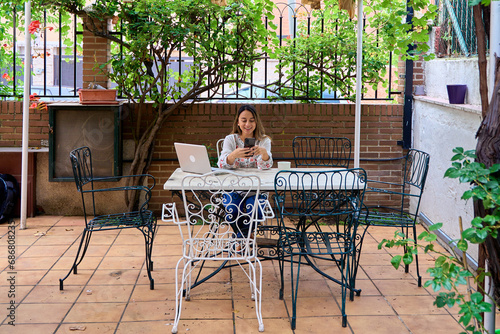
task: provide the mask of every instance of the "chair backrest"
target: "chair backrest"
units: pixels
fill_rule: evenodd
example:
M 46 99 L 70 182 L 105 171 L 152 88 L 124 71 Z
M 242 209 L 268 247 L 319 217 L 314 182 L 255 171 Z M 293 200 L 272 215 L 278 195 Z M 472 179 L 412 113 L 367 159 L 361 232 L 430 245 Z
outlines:
M 304 219 L 315 219 L 324 217 L 337 218 L 345 223 L 345 228 L 351 228 L 356 224 L 363 205 L 363 200 L 366 187 L 366 172 L 360 168 L 352 169 L 325 171 L 282 171 L 277 173 L 275 179 L 275 200 L 278 218 L 289 217 Z
M 85 192 L 84 187 L 86 184 L 90 184 L 90 190 L 94 190 L 93 179 L 93 175 L 92 162 L 91 151 L 89 147 L 80 147 L 70 152 L 70 159 L 73 171 L 74 179 L 77 189 L 81 194 L 82 203 L 83 207 L 83 213 L 87 225 L 87 206 L 85 203 Z M 96 216 L 95 196 L 93 191 L 91 191 L 90 194 L 92 206 L 92 215 Z
M 260 177 L 253 175 L 244 176 L 230 171 L 217 171 L 201 175 L 188 175 L 182 181 L 182 192 L 188 229 L 188 239 L 200 239 L 200 241 L 191 244 L 192 247 L 204 248 L 203 243 L 210 243 L 211 246 L 206 248 L 211 250 L 214 254 L 206 254 L 207 258 L 211 256 L 216 258 L 227 257 L 236 252 L 247 255 L 256 251 L 249 246 L 251 238 L 255 239 L 257 223 L 257 213 L 260 206 L 258 200 L 261 184 Z M 232 204 L 229 198 L 235 194 L 241 198 L 241 205 Z M 246 239 L 243 245 L 239 243 L 240 249 L 236 249 L 235 238 Z M 238 225 L 248 227 L 248 232 L 246 233 L 238 229 Z
M 403 189 L 402 212 L 405 202 L 405 194 L 412 193 L 413 197 L 418 197 L 417 202 L 411 214 L 416 216 L 418 213 L 420 202 L 427 176 L 429 167 L 430 156 L 428 153 L 414 149 L 410 149 L 407 154 L 405 160 Z
M 351 152 L 351 143 L 348 138 L 340 137 L 305 136 L 298 136 L 294 138 L 292 145 L 295 163 L 296 167 L 306 166 L 307 167 L 311 166 L 340 167 L 349 168 Z
M 414 149 L 410 149 L 407 154 L 405 159 L 404 178 L 404 182 L 405 186 L 410 185 L 417 188 L 421 190 L 424 188 L 429 166 L 430 156 L 428 153 L 418 150 Z
M 216 144 L 217 154 L 217 158 L 220 158 L 220 154 L 221 154 L 223 148 L 224 138 L 220 139 L 219 139 Z
M 93 181 L 93 176 L 92 161 L 91 152 L 89 147 L 80 147 L 70 152 L 70 159 L 72 167 L 74 179 L 76 186 L 78 191 L 81 192 L 84 185 L 90 182 L 91 184 Z

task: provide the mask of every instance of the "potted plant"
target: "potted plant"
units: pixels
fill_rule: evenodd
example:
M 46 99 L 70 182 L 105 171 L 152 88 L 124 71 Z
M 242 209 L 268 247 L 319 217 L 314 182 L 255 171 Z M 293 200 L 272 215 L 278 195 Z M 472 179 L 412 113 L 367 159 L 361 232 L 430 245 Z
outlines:
M 448 93 L 449 101 L 450 104 L 464 104 L 467 90 L 467 85 L 461 84 L 456 84 L 452 85 L 447 85 L 447 89 Z
M 116 99 L 117 95 L 117 91 L 114 89 L 81 89 L 77 92 L 79 93 L 80 104 L 117 104 L 118 102 Z

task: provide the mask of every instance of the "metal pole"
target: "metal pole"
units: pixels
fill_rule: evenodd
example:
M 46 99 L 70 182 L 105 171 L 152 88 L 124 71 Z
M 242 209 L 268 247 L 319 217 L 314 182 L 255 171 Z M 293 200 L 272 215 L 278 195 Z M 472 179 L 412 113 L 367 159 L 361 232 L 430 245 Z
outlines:
M 354 168 L 359 168 L 360 150 L 360 134 L 361 112 L 362 69 L 362 52 L 363 16 L 363 0 L 358 0 L 357 4 L 358 8 L 357 43 L 356 73 L 356 88 L 355 121 L 354 151 Z
M 495 74 L 496 70 L 495 67 L 495 63 L 496 57 L 500 57 L 500 1 L 492 1 L 490 5 L 490 63 L 489 72 L 490 76 L 489 85 L 489 99 L 491 100 L 492 95 L 495 81 Z
M 404 99 L 403 122 L 403 140 L 402 145 L 403 149 L 407 149 L 411 148 L 412 144 L 412 128 L 413 98 L 413 72 L 414 62 L 410 59 L 405 60 L 405 78 Z M 407 1 L 407 13 L 406 22 L 410 24 L 410 32 L 413 28 L 413 24 L 414 10 L 410 5 L 408 0 Z M 414 48 L 414 44 L 409 44 L 408 48 L 409 55 Z
M 491 304 L 491 308 L 490 312 L 484 312 L 484 322 L 485 330 L 490 334 L 495 334 L 495 301 L 489 296 L 493 296 L 494 294 L 495 287 L 493 279 L 489 276 L 485 276 L 484 286 L 485 290 L 484 301 Z M 486 260 L 485 268 L 485 272 L 488 273 L 489 271 L 489 267 L 488 260 Z
M 296 0 L 288 0 L 288 6 L 289 4 L 288 11 L 288 17 L 289 23 L 288 21 L 289 31 L 289 38 L 291 39 L 295 37 L 294 33 L 295 29 L 295 22 L 294 18 L 296 15 L 295 11 L 296 7 Z
M 496 57 L 500 57 L 500 1 L 492 1 L 490 5 L 490 63 L 489 72 L 490 78 L 488 86 L 489 86 L 489 99 L 491 100 L 495 83 L 496 63 Z M 486 293 L 484 297 L 484 300 L 492 305 L 490 312 L 484 312 L 484 321 L 485 329 L 491 334 L 495 334 L 495 312 L 496 310 L 494 301 L 489 295 L 493 296 L 495 288 L 494 282 L 489 276 L 485 276 L 485 289 Z M 488 272 L 488 261 L 486 261 L 486 266 L 485 271 Z
M 22 150 L 22 163 L 21 186 L 21 201 L 20 224 L 20 229 L 26 229 L 27 204 L 28 166 L 28 154 L 29 132 L 29 111 L 30 101 L 29 97 L 30 95 L 31 61 L 31 36 L 29 32 L 29 26 L 31 22 L 31 1 L 29 0 L 25 4 L 25 51 L 24 74 L 24 86 L 23 105 Z

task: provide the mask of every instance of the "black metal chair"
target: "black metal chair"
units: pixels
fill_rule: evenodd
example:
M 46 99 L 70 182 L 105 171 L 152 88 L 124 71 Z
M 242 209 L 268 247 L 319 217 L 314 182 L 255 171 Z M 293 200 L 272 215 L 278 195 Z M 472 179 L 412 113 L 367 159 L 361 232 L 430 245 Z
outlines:
M 146 265 L 148 277 L 150 281 L 150 289 L 154 289 L 154 280 L 151 275 L 153 268 L 153 262 L 151 258 L 153 243 L 157 227 L 157 222 L 154 213 L 148 209 L 148 204 L 151 197 L 151 191 L 155 184 L 155 179 L 150 174 L 109 177 L 104 177 L 94 178 L 93 173 L 91 152 L 88 147 L 80 147 L 70 152 L 70 158 L 77 190 L 81 193 L 85 221 L 85 225 L 77 253 L 73 264 L 67 275 L 60 280 L 60 290 L 63 290 L 63 281 L 72 273 L 77 274 L 77 268 L 84 258 L 90 242 L 91 236 L 93 232 L 131 228 L 136 228 L 142 232 L 145 242 Z M 97 215 L 95 194 L 111 192 L 117 192 L 138 191 L 143 202 L 140 202 L 138 211 L 115 213 L 111 214 Z M 94 189 L 94 182 L 103 181 L 118 181 L 122 178 L 139 177 L 148 178 L 151 186 L 123 186 L 100 189 Z M 92 207 L 91 212 L 87 212 L 88 207 Z
M 380 206 L 368 206 L 369 214 L 362 219 L 361 223 L 366 225 L 373 226 L 394 227 L 401 228 L 408 238 L 410 227 L 413 232 L 413 238 L 417 243 L 416 232 L 416 226 L 420 203 L 428 171 L 430 157 L 428 153 L 414 149 L 410 149 L 405 158 L 403 181 L 402 183 L 397 183 L 371 180 L 367 180 L 367 193 L 375 193 L 384 194 L 390 196 L 387 200 L 396 200 L 400 205 L 396 207 Z M 418 255 L 415 255 L 415 259 L 418 281 L 418 286 L 421 286 L 422 280 L 419 270 L 418 259 Z M 405 272 L 408 273 L 409 269 L 409 265 L 405 265 Z
M 352 147 L 349 139 L 342 137 L 303 136 L 298 136 L 294 138 L 292 145 L 295 163 L 296 167 L 338 167 L 349 168 Z
M 296 309 L 301 265 L 307 264 L 324 277 L 340 284 L 342 301 L 342 327 L 347 326 L 347 316 L 345 312 L 345 304 L 347 296 L 347 290 L 350 290 L 350 299 L 353 300 L 355 292 L 358 296 L 361 292 L 355 288 L 358 259 L 361 250 L 365 229 L 358 230 L 358 220 L 362 210 L 363 200 L 366 184 L 366 171 L 359 169 L 352 169 L 321 171 L 280 171 L 275 178 L 275 192 L 276 212 L 280 228 L 279 263 L 281 280 L 280 299 L 283 299 L 284 281 L 284 270 L 285 262 L 290 262 L 291 276 L 292 313 L 291 328 L 295 330 L 297 314 Z M 316 263 L 322 261 L 331 261 L 338 267 L 340 276 L 333 277 L 321 270 Z M 299 221 L 296 226 L 285 225 L 289 218 Z M 335 225 L 320 225 L 318 221 L 325 218 L 329 218 L 330 224 Z

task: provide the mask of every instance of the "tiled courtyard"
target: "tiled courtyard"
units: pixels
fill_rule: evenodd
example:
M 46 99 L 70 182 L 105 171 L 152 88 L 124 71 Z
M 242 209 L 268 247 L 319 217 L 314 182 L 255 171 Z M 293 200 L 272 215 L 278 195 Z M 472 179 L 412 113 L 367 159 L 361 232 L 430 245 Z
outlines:
M 0 281 L 2 307 L 0 333 L 167 333 L 171 331 L 174 315 L 175 265 L 181 253 L 180 239 L 177 226 L 160 222 L 153 252 L 155 289 L 150 291 L 144 263 L 144 248 L 142 235 L 136 229 L 94 233 L 86 256 L 79 268 L 78 274 L 69 276 L 65 282 L 64 291 L 59 291 L 59 279 L 65 276 L 74 259 L 83 225 L 83 217 L 40 216 L 28 219 L 26 230 L 20 230 L 16 220 L 15 245 L 16 259 L 12 269 L 8 265 L 8 224 L 0 225 L 2 270 Z M 377 245 L 382 238 L 392 237 L 392 228 L 371 228 L 365 237 L 357 283 L 362 295 L 347 303 L 348 327 L 341 328 L 340 291 L 338 286 L 324 279 L 308 267 L 303 267 L 299 295 L 297 328 L 293 332 L 290 328 L 291 301 L 289 281 L 286 286 L 284 300 L 278 299 L 279 279 L 278 263 L 271 261 L 263 261 L 263 291 L 262 312 L 266 333 L 388 333 L 392 334 L 407 333 L 459 333 L 462 329 L 457 320 L 458 309 L 446 310 L 433 307 L 433 291 L 417 285 L 414 266 L 407 275 L 401 270 L 395 270 L 390 264 L 391 258 L 386 249 L 378 250 Z M 258 333 L 258 325 L 246 278 L 238 267 L 224 269 L 209 281 L 194 289 L 190 301 L 184 303 L 179 333 L 223 334 L 228 333 Z M 8 325 L 10 301 L 16 302 L 15 326 Z M 429 256 L 421 256 L 421 269 L 425 279 L 429 276 L 425 272 L 433 259 Z M 9 279 L 15 279 L 15 285 L 11 288 Z M 15 298 L 8 292 L 14 288 Z

